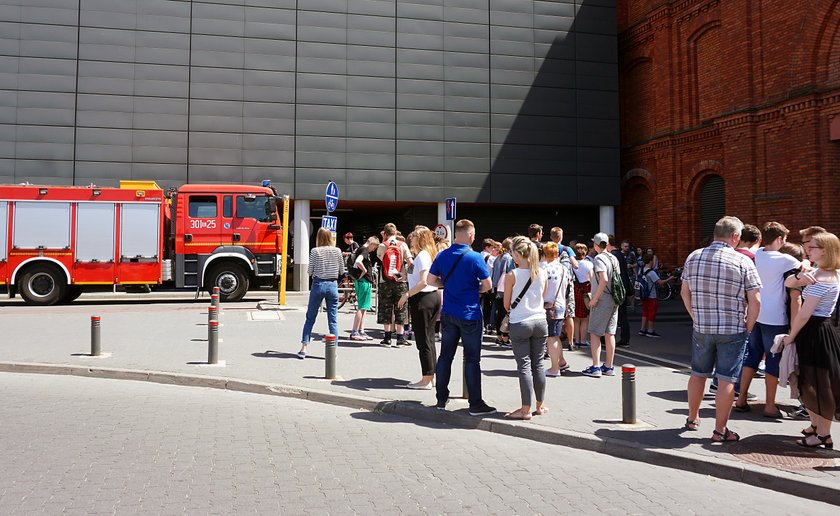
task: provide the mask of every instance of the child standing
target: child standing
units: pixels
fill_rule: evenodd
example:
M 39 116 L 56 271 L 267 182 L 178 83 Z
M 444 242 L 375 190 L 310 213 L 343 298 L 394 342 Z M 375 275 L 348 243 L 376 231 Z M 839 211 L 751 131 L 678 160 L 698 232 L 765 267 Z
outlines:
M 642 301 L 642 308 L 641 327 L 638 335 L 654 338 L 662 337 L 652 329 L 658 310 L 659 299 L 657 299 L 656 286 L 665 284 L 673 280 L 674 276 L 666 279 L 661 279 L 654 268 L 656 258 L 654 254 L 645 254 L 642 270 L 640 271 L 638 281 L 643 282 L 646 286 L 647 294 Z

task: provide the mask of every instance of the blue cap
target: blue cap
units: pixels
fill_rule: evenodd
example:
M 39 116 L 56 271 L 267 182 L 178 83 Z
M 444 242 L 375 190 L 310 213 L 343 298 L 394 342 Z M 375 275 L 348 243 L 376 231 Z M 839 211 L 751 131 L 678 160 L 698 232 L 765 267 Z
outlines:
M 271 183 L 271 181 L 267 179 L 263 180 L 262 181 L 262 186 L 265 187 L 270 187 Z

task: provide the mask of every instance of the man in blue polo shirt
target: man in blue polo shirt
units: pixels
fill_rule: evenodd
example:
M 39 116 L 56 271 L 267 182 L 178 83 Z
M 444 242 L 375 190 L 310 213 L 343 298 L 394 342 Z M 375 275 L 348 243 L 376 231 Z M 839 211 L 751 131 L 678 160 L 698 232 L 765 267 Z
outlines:
M 479 294 L 491 290 L 490 274 L 482 257 L 470 247 L 475 238 L 475 226 L 470 220 L 462 219 L 456 223 L 453 245 L 436 256 L 428 272 L 427 283 L 432 286 L 444 287 L 441 321 L 441 351 L 436 367 L 437 409 L 444 410 L 450 394 L 448 387 L 451 374 L 451 367 L 460 339 L 464 348 L 465 374 L 469 397 L 469 413 L 475 417 L 493 413 L 496 409 L 486 404 L 481 395 L 481 381 L 480 358 L 482 334 L 482 316 Z

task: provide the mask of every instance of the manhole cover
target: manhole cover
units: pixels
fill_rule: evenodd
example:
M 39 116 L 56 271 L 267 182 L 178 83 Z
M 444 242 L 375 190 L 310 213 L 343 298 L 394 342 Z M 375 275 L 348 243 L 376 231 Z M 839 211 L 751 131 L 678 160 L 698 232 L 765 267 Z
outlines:
M 837 462 L 835 454 L 829 451 L 805 448 L 797 445 L 794 438 L 766 437 L 758 437 L 746 438 L 740 442 L 729 445 L 729 450 L 732 455 L 749 462 L 763 466 L 792 471 L 834 467 Z

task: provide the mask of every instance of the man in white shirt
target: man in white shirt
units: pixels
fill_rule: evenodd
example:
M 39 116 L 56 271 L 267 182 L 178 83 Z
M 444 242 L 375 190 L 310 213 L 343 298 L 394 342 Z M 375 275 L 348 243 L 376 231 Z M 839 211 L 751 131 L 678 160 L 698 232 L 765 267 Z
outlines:
M 749 337 L 746 354 L 742 370 L 740 393 L 735 403 L 734 411 L 745 412 L 750 410 L 747 400 L 747 392 L 760 362 L 765 357 L 765 378 L 766 398 L 763 416 L 773 418 L 782 418 L 781 414 L 775 403 L 775 398 L 778 384 L 780 353 L 774 355 L 770 352 L 775 335 L 789 332 L 789 319 L 785 300 L 784 273 L 800 266 L 800 262 L 790 255 L 780 253 L 779 250 L 785 242 L 789 232 L 787 228 L 778 222 L 767 222 L 762 229 L 762 240 L 765 246 L 755 251 L 755 262 L 762 284 L 760 291 L 761 305 L 757 321 Z

